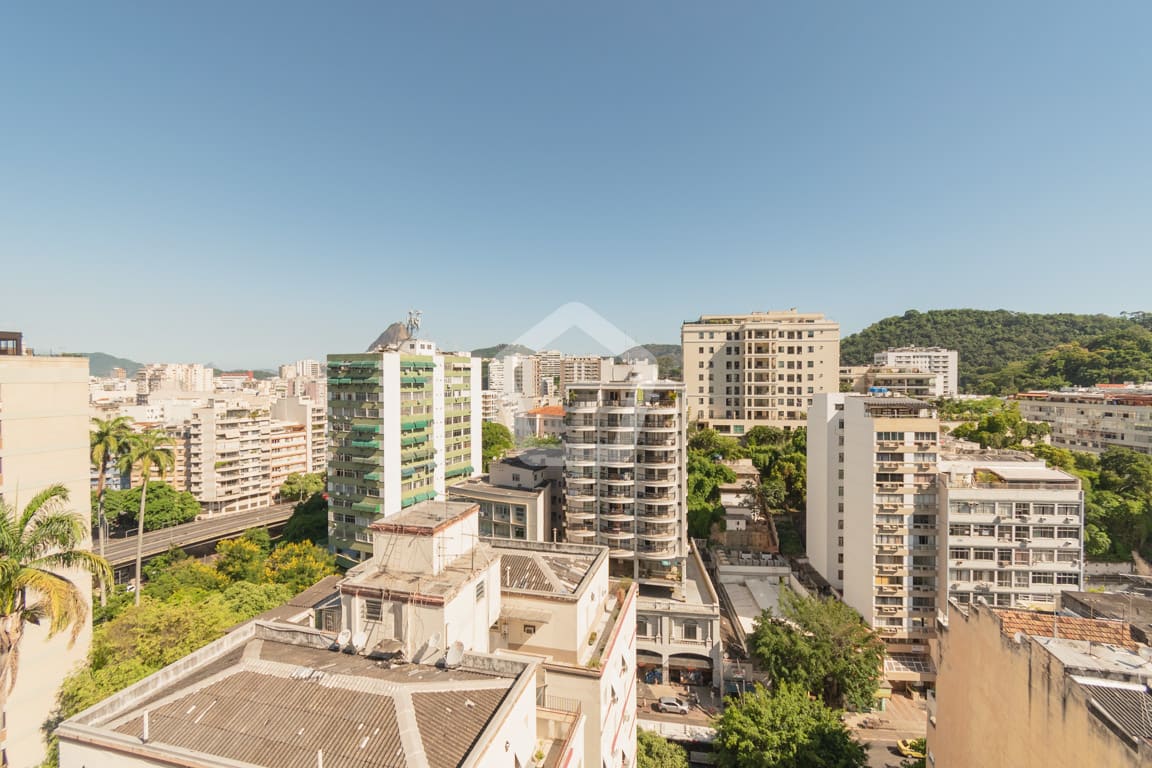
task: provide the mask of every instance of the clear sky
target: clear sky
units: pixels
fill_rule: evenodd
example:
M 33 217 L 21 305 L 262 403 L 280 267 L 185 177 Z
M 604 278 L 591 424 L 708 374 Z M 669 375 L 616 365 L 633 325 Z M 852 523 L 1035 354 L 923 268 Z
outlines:
M 796 307 L 837 318 L 846 333 L 909 308 L 969 307 L 1088 312 L 1152 311 L 1152 2 L 694 2 L 675 0 L 475 2 L 55 2 L 9 4 L 0 17 L 0 326 L 20 329 L 38 350 L 104 351 L 144 361 L 183 360 L 252 367 L 361 348 L 410 308 L 424 310 L 424 334 L 453 349 L 512 340 L 562 303 L 582 301 L 642 342 L 677 342 L 680 322 L 703 313 Z

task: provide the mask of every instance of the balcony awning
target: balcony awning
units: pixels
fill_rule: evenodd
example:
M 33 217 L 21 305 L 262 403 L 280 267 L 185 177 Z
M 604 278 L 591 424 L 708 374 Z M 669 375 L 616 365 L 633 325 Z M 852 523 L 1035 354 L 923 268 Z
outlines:
M 669 657 L 668 663 L 669 669 L 682 669 L 711 670 L 713 665 L 711 660 L 700 657 L 680 654 L 674 654 Z

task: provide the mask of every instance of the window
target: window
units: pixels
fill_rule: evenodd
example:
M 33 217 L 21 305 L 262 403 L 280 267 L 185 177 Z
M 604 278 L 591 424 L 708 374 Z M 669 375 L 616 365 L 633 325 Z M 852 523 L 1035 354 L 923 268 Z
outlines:
M 694 621 L 685 621 L 682 626 L 682 639 L 695 640 L 699 639 L 699 629 L 698 624 Z
M 378 600 L 367 599 L 362 604 L 362 617 L 365 621 L 376 622 L 381 621 L 382 617 L 382 601 Z
M 649 637 L 649 626 L 648 619 L 644 617 L 637 617 L 637 635 L 643 637 Z
M 475 597 L 477 601 L 483 599 L 485 595 L 486 585 L 485 581 L 481 581 L 476 584 L 475 590 Z
M 534 635 L 536 631 L 536 626 L 531 624 L 524 624 L 522 628 L 523 634 L 528 635 Z

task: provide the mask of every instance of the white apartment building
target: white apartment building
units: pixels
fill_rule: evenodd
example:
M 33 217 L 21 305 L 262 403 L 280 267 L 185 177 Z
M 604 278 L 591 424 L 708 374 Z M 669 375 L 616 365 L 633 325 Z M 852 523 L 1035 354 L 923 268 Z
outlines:
M 270 466 L 272 425 L 267 398 L 235 396 L 211 398 L 204 407 L 194 409 L 190 419 L 184 425 L 187 442 L 188 488 L 208 514 L 241 511 L 269 506 L 272 492 Z
M 309 359 L 305 359 L 279 366 L 279 377 L 282 379 L 293 379 L 297 378 L 320 379 L 326 377 L 325 363 L 318 361 Z
M 331 529 L 330 546 L 344 564 L 354 564 L 372 555 L 368 526 L 375 520 L 395 514 L 421 501 L 444 497 L 447 487 L 478 473 L 482 467 L 480 361 L 462 353 L 443 353 L 428 339 L 408 339 L 376 352 L 328 355 L 329 427 L 328 486 Z
M 995 607 L 1053 610 L 1060 592 L 1082 590 L 1084 582 L 1083 534 L 1084 530 L 1083 494 L 1079 479 L 1025 453 L 1010 451 L 945 452 L 940 464 L 941 549 L 943 581 L 938 605 L 945 608 L 950 600 L 966 606 L 981 597 Z
M 954 397 L 959 394 L 958 373 L 958 351 L 937 347 L 911 347 L 891 348 L 885 351 L 874 353 L 874 363 L 887 368 L 916 370 L 939 374 L 943 377 L 941 396 Z
M 39 492 L 55 484 L 63 484 L 69 493 L 68 510 L 80 514 L 85 532 L 90 528 L 90 495 L 88 359 L 81 357 L 44 357 L 19 354 L 19 334 L 1 334 L 0 342 L 16 337 L 16 345 L 0 343 L 0 499 L 20 510 Z M 76 643 L 69 648 L 67 630 L 49 640 L 46 626 L 26 624 L 20 648 L 19 676 L 6 701 L 6 721 L 0 729 L 0 746 L 12 766 L 38 765 L 46 752 L 40 728 L 55 707 L 55 695 L 66 674 L 85 659 L 91 638 L 91 620 L 85 622 Z M 69 573 L 89 603 L 90 576 Z
M 305 465 L 302 471 L 308 473 L 319 473 L 327 471 L 327 426 L 326 401 L 318 400 L 303 396 L 277 398 L 272 402 L 270 412 L 273 419 L 305 426 Z M 274 490 L 280 487 L 274 484 Z
M 1018 394 L 1015 399 L 1019 405 L 1021 415 L 1028 421 L 1043 422 L 1051 426 L 1051 444 L 1057 447 L 1100 454 L 1110 447 L 1121 447 L 1147 454 L 1152 453 L 1152 389 L 1130 387 L 1110 387 L 1066 392 L 1033 392 Z
M 567 386 L 575 382 L 599 381 L 602 377 L 604 371 L 614 364 L 612 357 L 588 356 L 578 356 L 564 355 L 561 361 L 560 384 L 560 393 L 566 391 Z
M 174 391 L 211 393 L 215 389 L 215 376 L 213 368 L 198 364 L 180 363 L 150 363 L 138 370 L 135 377 L 138 395 L 147 401 L 149 395 Z
M 553 711 L 579 711 L 593 724 L 585 729 L 584 752 L 588 766 L 635 766 L 636 748 L 637 586 L 609 578 L 607 552 L 604 547 L 567 544 L 522 543 L 490 540 L 493 549 L 500 557 L 502 603 L 499 622 L 493 626 L 491 645 L 497 655 L 514 654 L 538 659 L 543 671 L 537 702 Z
M 342 624 L 354 638 L 361 638 L 357 651 L 398 654 L 405 660 L 429 663 L 443 656 L 453 644 L 460 643 L 465 651 L 489 651 L 489 630 L 501 615 L 500 558 L 489 545 L 479 541 L 478 504 L 468 502 L 424 501 L 388 518 L 372 523 L 373 551 L 372 557 L 351 569 L 340 587 L 343 611 Z
M 907 398 L 836 394 L 818 395 L 808 417 L 808 469 L 807 544 L 810 563 L 880 635 L 897 667 L 886 670 L 890 681 L 927 682 L 933 678 L 927 644 L 934 635 L 938 581 L 938 498 L 936 473 L 939 450 L 939 422 L 930 404 Z
M 741 435 L 754 426 L 763 425 L 789 429 L 804 426 L 808 408 L 817 394 L 839 391 L 840 325 L 818 313 L 799 313 L 794 309 L 736 315 L 703 315 L 697 320 L 683 323 L 681 333 L 687 418 L 726 434 Z
M 548 487 L 544 485 L 536 488 L 499 487 L 485 478 L 471 478 L 448 488 L 448 499 L 455 501 L 465 501 L 477 504 L 479 508 L 479 525 L 480 535 L 498 540 L 508 540 L 541 542 L 553 540 L 550 528 L 550 503 Z
M 570 384 L 566 400 L 565 469 L 567 537 L 571 542 L 609 546 L 613 575 L 633 577 L 642 584 L 659 585 L 678 593 L 681 589 L 687 552 L 683 384 L 658 380 L 654 364 L 614 365 L 601 381 Z

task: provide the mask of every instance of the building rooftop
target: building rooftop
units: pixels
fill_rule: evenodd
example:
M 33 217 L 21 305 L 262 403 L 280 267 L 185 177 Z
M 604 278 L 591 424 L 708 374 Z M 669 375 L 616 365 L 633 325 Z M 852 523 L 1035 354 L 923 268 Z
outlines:
M 460 669 L 448 670 L 411 665 L 392 669 L 368 658 L 326 650 L 332 639 L 314 630 L 255 622 L 69 720 L 61 728 L 62 737 L 88 736 L 95 729 L 104 748 L 140 755 L 185 756 L 215 764 L 219 759 L 268 768 L 312 768 L 320 751 L 328 768 L 381 768 L 425 763 L 430 766 L 458 766 L 483 739 L 485 731 L 501 723 L 509 713 L 500 710 L 510 691 L 524 683 L 525 664 L 504 676 L 476 670 L 466 656 Z M 144 713 L 148 714 L 148 738 L 144 742 Z
M 1152 638 L 1152 598 L 1131 592 L 1067 592 L 1061 592 L 1061 607 L 1080 615 L 1092 618 L 1104 618 L 1128 622 L 1131 631 L 1140 641 L 1147 642 Z
M 1034 637 L 1033 639 L 1058 660 L 1068 671 L 1083 670 L 1098 673 L 1108 673 L 1147 679 L 1152 679 L 1152 662 L 1142 654 L 1134 650 L 1137 646 L 1129 641 L 1126 646 L 1111 643 L 1069 639 L 1062 637 Z
M 439 500 L 427 500 L 416 504 L 397 514 L 372 523 L 369 527 L 374 531 L 417 535 L 431 535 L 468 516 L 479 512 L 476 503 Z
M 486 479 L 480 479 L 474 478 L 448 487 L 449 498 L 457 494 L 469 494 L 474 493 L 485 498 L 497 498 L 512 501 L 531 501 L 537 499 L 542 491 L 538 488 L 532 489 L 511 488 L 493 485 Z
M 1135 648 L 1136 644 L 1131 639 L 1126 622 L 1066 616 L 1050 612 L 998 609 L 993 609 L 1000 621 L 1002 634 L 1012 637 L 1018 632 L 1025 635 L 1073 641 L 1080 641 L 1114 645 L 1125 648 Z
M 388 568 L 388 564 L 374 559 L 365 561 L 351 569 L 341 585 L 341 591 L 345 593 L 368 594 L 418 595 L 445 600 L 453 596 L 481 570 L 487 568 L 491 562 L 499 557 L 488 544 L 479 541 L 471 551 L 457 558 L 435 575 L 423 571 L 411 572 Z
M 900 397 L 870 397 L 863 397 L 864 405 L 869 409 L 894 409 L 915 410 L 932 409 L 932 404 L 914 398 Z
M 513 593 L 531 593 L 562 597 L 578 597 L 581 592 L 581 587 L 607 556 L 607 548 L 595 546 L 571 544 L 509 541 L 487 539 L 494 551 L 501 559 L 501 582 L 502 590 Z
M 1134 741 L 1142 741 L 1152 745 L 1152 696 L 1147 685 L 1075 676 L 1072 678 L 1083 687 L 1097 713 L 1117 729 Z
M 549 406 L 543 406 L 527 411 L 527 415 L 535 415 L 555 417 L 563 417 L 565 414 L 565 408 L 561 405 L 553 405 Z

